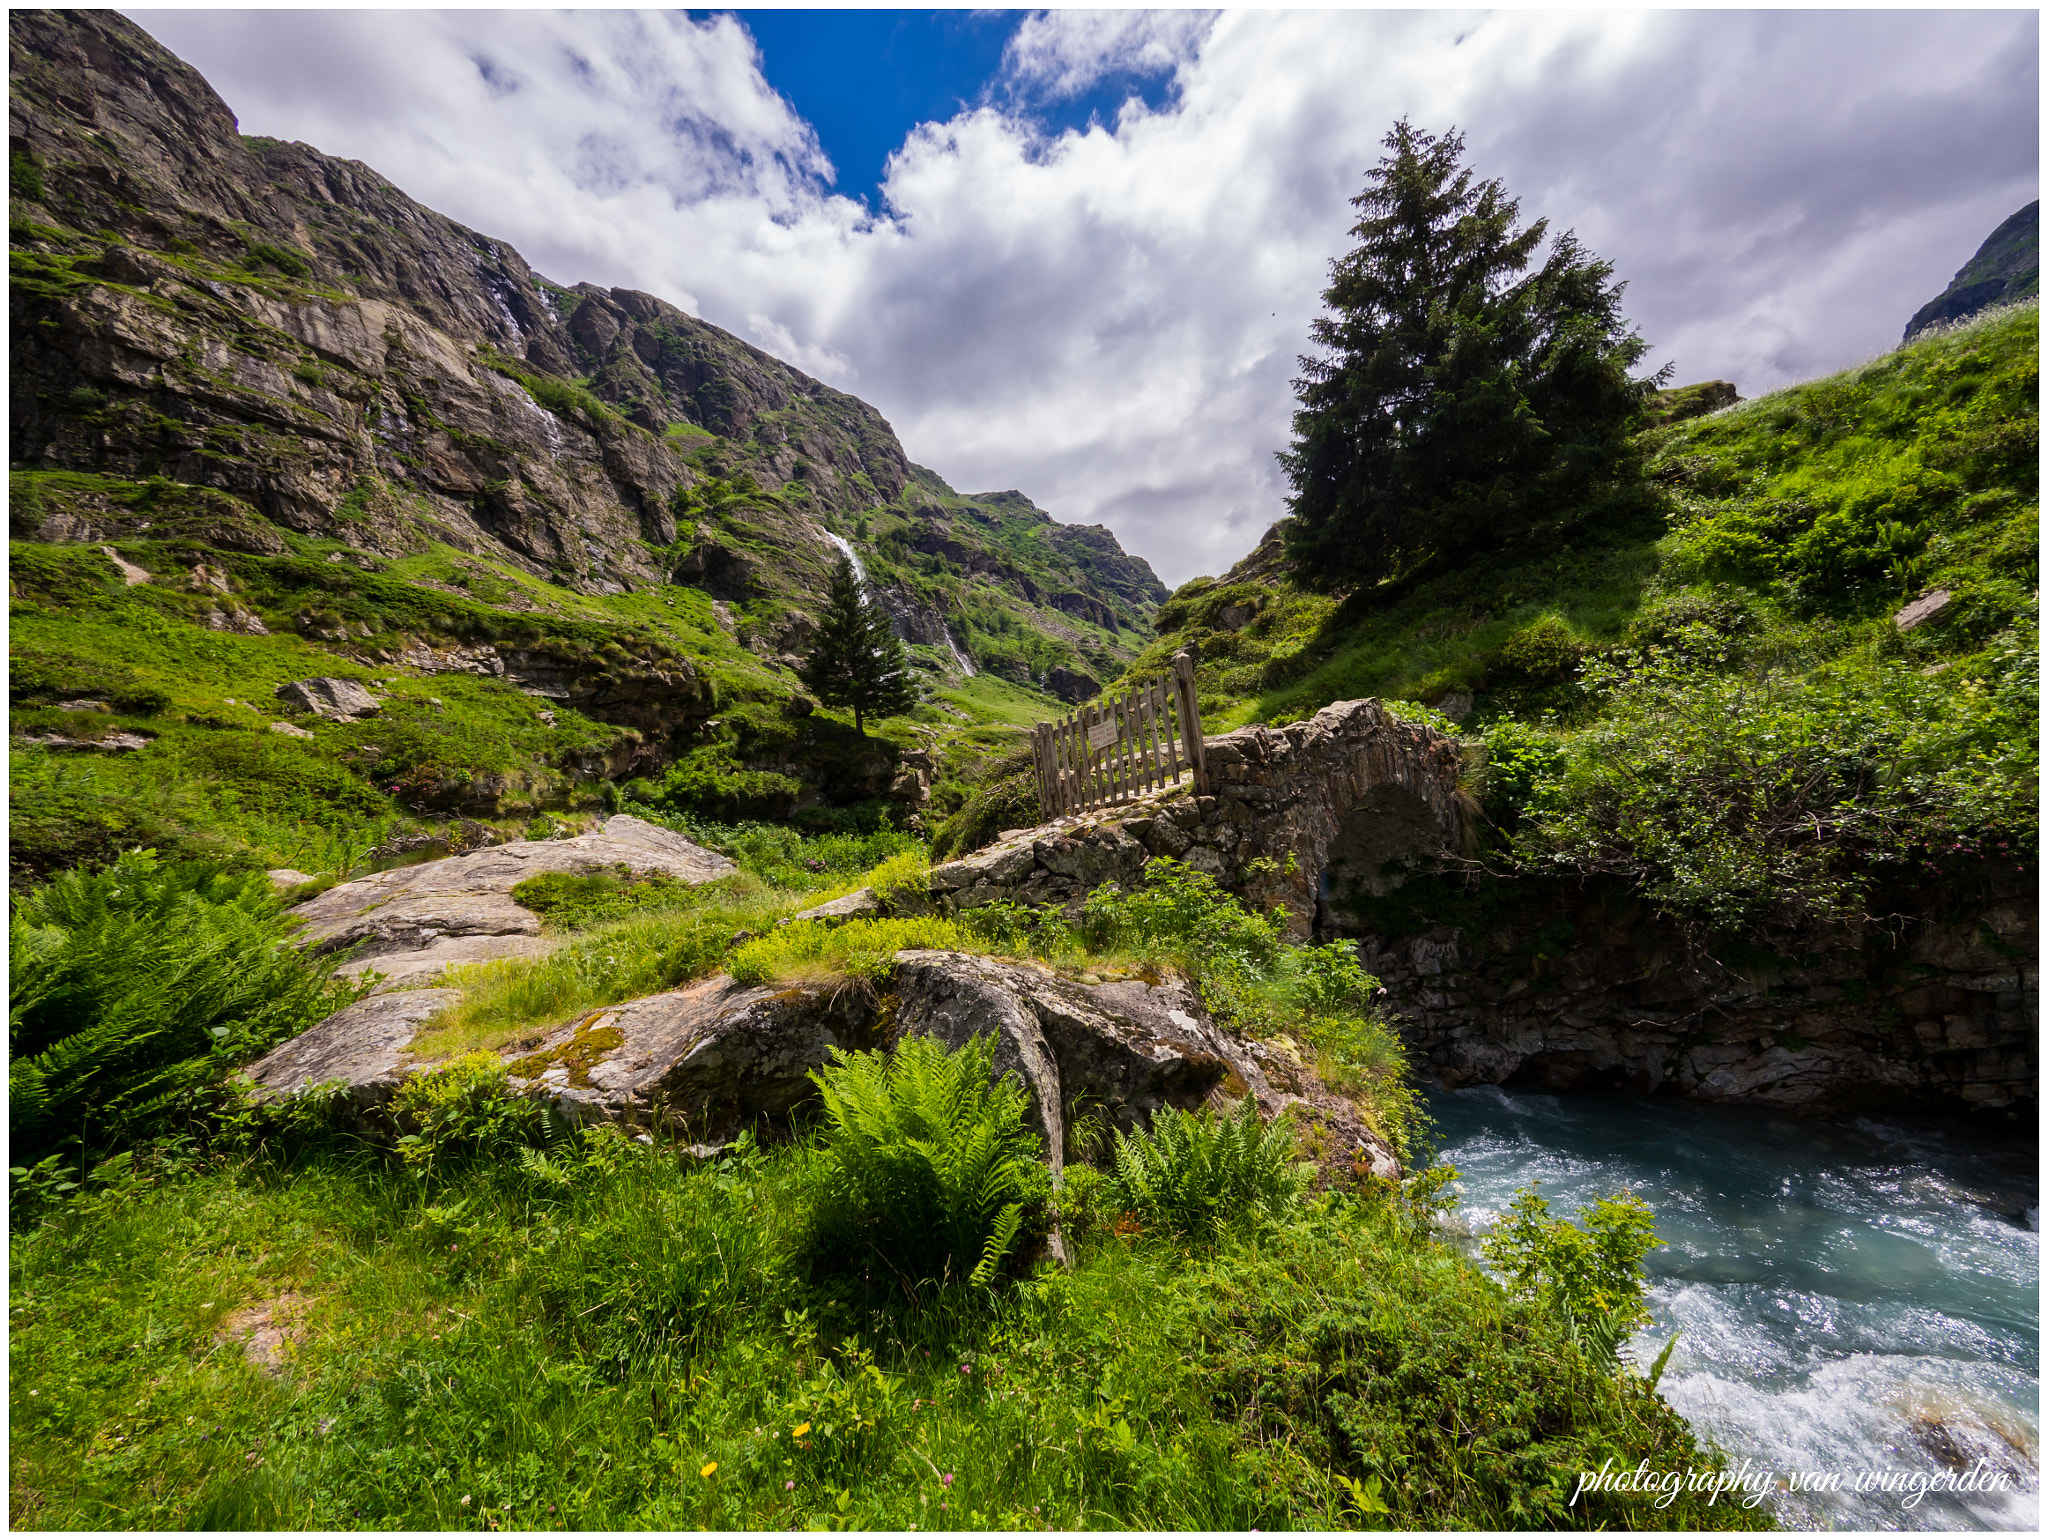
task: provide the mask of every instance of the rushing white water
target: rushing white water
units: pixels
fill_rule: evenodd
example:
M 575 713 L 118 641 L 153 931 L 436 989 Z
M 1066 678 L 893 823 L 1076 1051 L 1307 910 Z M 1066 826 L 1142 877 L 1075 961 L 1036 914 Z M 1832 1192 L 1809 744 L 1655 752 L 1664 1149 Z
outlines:
M 1680 1334 L 1660 1387 L 1674 1406 L 1731 1457 L 1790 1479 L 1794 1472 L 1840 1473 L 1844 1488 L 1834 1492 L 1777 1491 L 1767 1500 L 1786 1527 L 1894 1530 L 2036 1530 L 2039 1516 L 2039 1243 L 2033 1151 L 1902 1118 L 1832 1123 L 1618 1096 L 1519 1093 L 1490 1087 L 1431 1095 L 1445 1160 L 1460 1172 L 1463 1198 L 1452 1222 L 1477 1236 L 1531 1180 L 1563 1215 L 1592 1198 L 1626 1187 L 1652 1204 L 1665 1246 L 1649 1256 L 1654 1322 L 1635 1341 L 1630 1356 L 1647 1365 L 1675 1330 Z M 1892 1472 L 1909 1481 L 1977 1467 L 2007 1473 L 2009 1491 L 1957 1492 L 1851 1491 L 1862 1472 Z
M 852 545 L 840 535 L 827 531 L 824 536 L 832 544 L 848 559 L 863 590 L 868 589 L 870 585 L 863 563 Z
M 826 530 L 825 538 L 844 554 L 853 568 L 856 578 L 863 590 L 872 593 L 872 588 L 863 563 L 852 545 L 840 535 Z M 942 631 L 947 647 L 957 666 L 965 677 L 972 678 L 976 672 L 951 635 L 950 630 L 942 626 Z

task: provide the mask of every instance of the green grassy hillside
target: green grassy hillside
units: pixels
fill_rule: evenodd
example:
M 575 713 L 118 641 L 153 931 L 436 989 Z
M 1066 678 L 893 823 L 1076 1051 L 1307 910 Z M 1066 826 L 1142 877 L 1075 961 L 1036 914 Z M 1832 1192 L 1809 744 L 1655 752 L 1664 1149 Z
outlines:
M 1161 637 L 1129 670 L 1141 676 L 1184 645 L 1196 650 L 1206 727 L 1297 720 L 1333 700 L 1372 696 L 1452 710 L 1491 763 L 1483 778 L 1502 853 L 1521 868 L 1623 874 L 1674 915 L 1719 926 L 1799 924 L 1857 914 L 1875 872 L 1939 874 L 1975 853 L 2024 861 L 2037 844 L 2038 309 L 2027 304 L 1914 344 L 1855 369 L 1644 434 L 1646 493 L 1544 545 L 1501 552 L 1426 582 L 1323 598 L 1287 584 L 1272 540 L 1226 577 L 1186 583 L 1158 612 Z M 1916 596 L 1946 595 L 1937 615 L 1905 631 L 1893 619 Z
M 747 633 L 698 588 L 665 585 L 616 594 L 577 593 L 504 562 L 442 546 L 392 561 L 268 525 L 234 497 L 176 483 L 72 473 L 14 472 L 10 479 L 13 528 L 33 533 L 54 517 L 120 512 L 138 532 L 109 548 L 153 580 L 131 584 L 97 545 L 11 543 L 10 687 L 13 872 L 25 881 L 136 846 L 328 873 L 359 863 L 376 844 L 408 834 L 451 835 L 450 820 L 473 820 L 515 833 L 534 820 L 616 806 L 622 795 L 665 810 L 735 818 L 787 813 L 801 800 L 828 800 L 809 822 L 874 824 L 897 755 L 931 746 L 940 782 L 1060 706 L 1039 692 L 987 674 L 935 692 L 931 703 L 860 738 L 844 712 L 791 713 L 787 673 L 744 645 Z M 377 689 L 382 712 L 361 722 L 331 722 L 288 714 L 273 693 L 280 684 L 313 676 L 352 678 Z M 426 648 L 442 659 L 491 647 L 576 686 L 576 704 L 535 695 L 487 672 L 426 671 L 404 660 Z M 273 731 L 281 720 L 311 737 Z M 274 545 L 281 555 L 230 547 Z

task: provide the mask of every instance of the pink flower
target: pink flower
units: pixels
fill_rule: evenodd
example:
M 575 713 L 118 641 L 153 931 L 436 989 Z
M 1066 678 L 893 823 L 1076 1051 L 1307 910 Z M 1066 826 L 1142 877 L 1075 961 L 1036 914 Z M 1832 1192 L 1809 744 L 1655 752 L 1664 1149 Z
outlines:
M 942 1483 L 949 1487 L 954 1481 L 954 1473 L 947 1473 L 942 1476 Z
M 791 1479 L 785 1481 L 785 1490 L 793 1490 L 794 1486 L 794 1481 Z

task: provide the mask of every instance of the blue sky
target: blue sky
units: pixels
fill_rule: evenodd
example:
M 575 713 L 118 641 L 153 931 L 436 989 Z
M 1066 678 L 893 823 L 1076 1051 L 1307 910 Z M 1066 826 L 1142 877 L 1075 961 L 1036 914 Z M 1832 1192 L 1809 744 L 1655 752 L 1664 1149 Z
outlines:
M 1087 89 L 1070 94 L 1021 92 L 1003 78 L 1004 53 L 1028 13 L 1019 11 L 745 10 L 733 12 L 760 44 L 765 79 L 813 126 L 838 175 L 833 189 L 881 210 L 884 165 L 918 123 L 947 121 L 962 111 L 993 103 L 1027 117 L 1049 137 L 1099 121 L 1113 123 L 1123 103 L 1133 95 L 1157 109 L 1172 86 L 1169 71 L 1112 70 Z
M 1170 584 L 1228 568 L 1284 510 L 1286 486 L 1273 456 L 1288 444 L 1298 362 L 1356 212 L 1349 206 L 1394 119 L 1465 131 L 1468 164 L 1616 266 L 1628 316 L 1680 383 L 1729 379 L 1746 398 L 1882 354 L 1999 222 L 2039 195 L 2039 12 L 2028 10 L 1303 10 L 970 12 L 549 10 L 134 10 L 130 17 L 202 73 L 250 133 L 298 140 L 371 166 L 422 203 L 516 249 L 544 275 L 656 294 L 882 410 L 912 457 L 966 492 L 1019 488 L 1059 520 L 1107 526 Z

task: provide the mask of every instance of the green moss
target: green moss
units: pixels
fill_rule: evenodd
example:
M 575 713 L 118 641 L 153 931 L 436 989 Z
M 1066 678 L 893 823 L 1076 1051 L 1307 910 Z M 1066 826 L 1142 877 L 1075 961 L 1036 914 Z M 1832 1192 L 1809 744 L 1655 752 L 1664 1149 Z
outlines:
M 558 1067 L 568 1070 L 566 1084 L 580 1088 L 590 1088 L 589 1070 L 605 1056 L 623 1045 L 624 1033 L 615 1026 L 595 1026 L 604 1015 L 600 1011 L 578 1025 L 568 1039 L 551 1049 L 519 1059 L 507 1066 L 506 1073 L 511 1077 L 536 1080 Z

